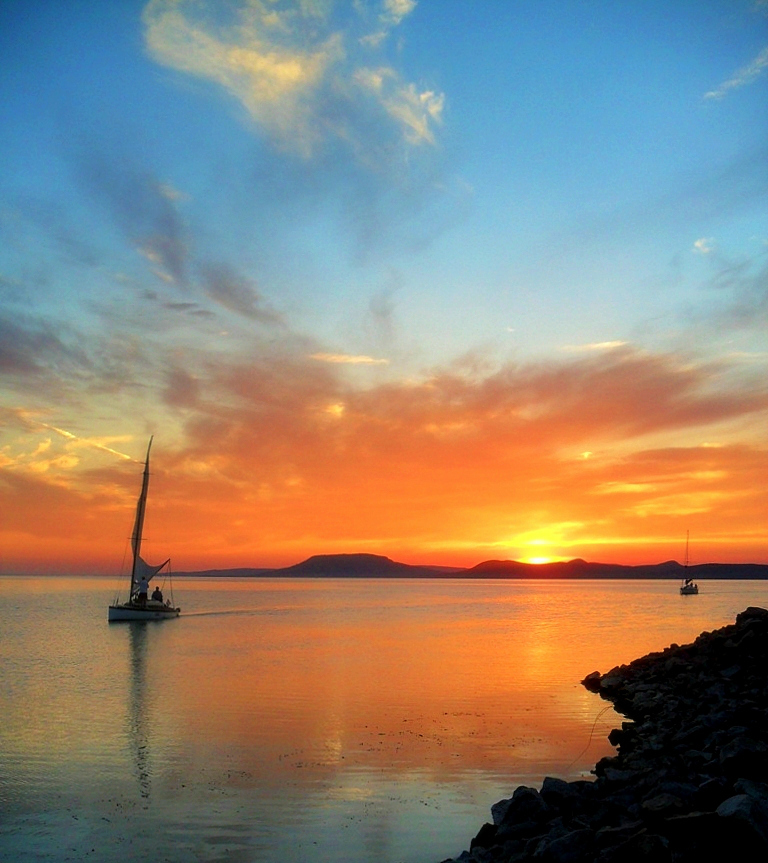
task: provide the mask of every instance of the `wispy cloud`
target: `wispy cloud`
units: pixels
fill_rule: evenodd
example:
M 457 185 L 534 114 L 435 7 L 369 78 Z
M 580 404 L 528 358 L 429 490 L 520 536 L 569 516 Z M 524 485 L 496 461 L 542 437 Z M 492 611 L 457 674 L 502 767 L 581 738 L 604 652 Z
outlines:
M 155 275 L 163 281 L 183 288 L 187 284 L 189 251 L 187 233 L 177 205 L 184 201 L 184 195 L 158 180 L 152 173 L 138 167 L 128 158 L 116 158 L 97 151 L 79 153 L 78 173 L 84 185 L 97 202 L 105 208 L 111 218 L 137 253 L 148 261 Z
M 45 421 L 40 411 L 21 408 L 0 408 L 0 426 L 13 427 L 30 432 L 51 432 L 66 441 L 66 452 L 62 453 L 54 448 L 50 437 L 41 440 L 31 436 L 25 440 L 35 447 L 20 450 L 13 459 L 5 458 L 5 466 L 37 474 L 46 473 L 54 469 L 70 470 L 78 465 L 80 459 L 73 454 L 78 450 L 90 449 L 100 451 L 123 460 L 133 460 L 131 456 L 113 447 L 114 443 L 121 443 L 131 440 L 130 435 L 101 437 L 83 436 Z
M 107 158 L 105 154 L 91 150 L 78 155 L 78 174 L 85 188 L 101 208 L 105 209 L 130 248 L 144 261 L 159 290 L 173 299 L 162 304 L 164 308 L 201 317 L 212 317 L 211 308 L 230 312 L 249 320 L 268 325 L 284 326 L 282 315 L 262 295 L 253 279 L 225 261 L 202 260 L 197 244 L 198 237 L 186 219 L 184 208 L 190 199 L 187 193 L 161 181 L 149 171 L 138 169 L 129 158 Z M 123 279 L 121 287 L 127 290 L 139 287 L 129 279 Z M 151 295 L 144 291 L 144 299 Z
M 384 11 L 381 16 L 384 21 L 395 25 L 399 24 L 403 18 L 410 14 L 415 8 L 417 4 L 415 0 L 385 0 L 384 5 Z
M 372 19 L 374 33 L 365 30 L 373 11 L 366 7 L 350 8 L 345 22 L 339 13 L 331 19 L 322 4 L 299 4 L 288 10 L 260 0 L 235 5 L 229 22 L 220 3 L 185 0 L 150 0 L 143 13 L 147 50 L 157 62 L 221 86 L 243 106 L 253 120 L 278 148 L 309 158 L 329 139 L 349 145 L 360 158 L 377 146 L 378 134 L 372 127 L 370 107 L 359 103 L 361 93 L 394 124 L 403 142 L 413 145 L 435 142 L 434 129 L 441 119 L 443 96 L 430 90 L 421 90 L 390 66 L 370 66 L 370 53 L 416 8 L 414 0 L 387 0 Z
M 768 315 L 768 263 L 764 254 L 755 259 L 745 258 L 734 261 L 723 259 L 717 261 L 718 267 L 711 280 L 710 285 L 727 298 L 727 303 L 714 317 L 713 322 L 716 327 L 729 326 L 748 332 L 764 334 Z
M 62 326 L 55 328 L 43 319 L 15 315 L 11 316 L 0 316 L 0 371 L 7 382 L 18 380 L 21 386 L 28 386 L 33 379 L 39 385 L 42 379 L 47 378 L 54 368 L 69 374 L 82 373 L 91 366 L 88 356 L 77 344 L 76 338 Z
M 311 9 L 303 14 L 300 8 L 292 12 L 280 11 L 265 3 L 243 4 L 237 21 L 225 27 L 217 22 L 222 8 L 217 4 L 178 3 L 167 0 L 152 0 L 144 10 L 147 48 L 157 61 L 181 71 L 212 81 L 222 86 L 244 106 L 250 115 L 286 147 L 293 146 L 305 153 L 311 152 L 317 133 L 313 128 L 315 95 L 330 66 L 344 58 L 339 34 L 331 34 L 310 49 L 301 49 L 298 44 L 302 34 L 296 30 L 316 16 Z
M 702 237 L 696 240 L 693 245 L 694 252 L 704 255 L 711 253 L 714 249 L 713 239 L 711 238 Z
M 268 306 L 261 297 L 254 285 L 238 274 L 229 266 L 223 264 L 207 265 L 203 269 L 206 287 L 206 291 L 211 298 L 225 308 L 247 318 L 269 324 L 284 324 L 282 316 Z
M 388 359 L 381 358 L 377 359 L 369 356 L 326 353 L 316 353 L 311 355 L 311 359 L 322 362 L 334 364 L 377 365 L 384 365 L 389 363 Z
M 376 23 L 378 27 L 374 32 L 368 33 L 360 38 L 360 42 L 371 47 L 376 47 L 387 38 L 392 28 L 400 24 L 402 20 L 414 10 L 417 4 L 414 0 L 384 0 L 383 7 L 378 16 Z
M 108 445 L 109 443 L 120 442 L 125 442 L 130 440 L 130 436 L 114 436 L 107 438 L 103 438 L 83 437 L 71 432 L 46 423 L 40 422 L 40 426 L 44 428 L 49 429 L 67 440 L 72 444 L 78 447 L 95 449 L 115 456 L 124 460 L 133 460 L 131 456 Z
M 573 352 L 583 352 L 610 351 L 627 346 L 626 341 L 616 340 L 602 342 L 590 343 L 579 345 L 568 345 L 564 346 L 563 350 Z
M 356 70 L 354 78 L 356 82 L 365 92 L 374 95 L 392 119 L 400 125 L 405 140 L 414 145 L 435 142 L 434 129 L 441 121 L 444 104 L 444 95 L 430 91 L 421 92 L 412 84 L 404 84 L 397 73 L 390 68 L 380 67 L 375 69 L 363 68 Z
M 722 83 L 713 90 L 706 93 L 704 99 L 721 99 L 732 90 L 742 87 L 750 83 L 760 76 L 768 65 L 768 47 L 765 47 L 752 62 L 737 71 L 734 76 Z

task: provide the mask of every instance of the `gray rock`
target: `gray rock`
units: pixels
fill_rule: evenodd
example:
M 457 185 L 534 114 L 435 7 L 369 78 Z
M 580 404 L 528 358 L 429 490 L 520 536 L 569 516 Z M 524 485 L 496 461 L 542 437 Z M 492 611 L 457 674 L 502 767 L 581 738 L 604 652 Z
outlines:
M 534 859 L 539 860 L 543 863 L 579 863 L 591 857 L 595 842 L 595 835 L 593 831 L 588 829 L 579 829 L 555 838 L 547 838 L 538 845 L 534 854 Z
M 541 798 L 551 807 L 557 810 L 570 809 L 574 801 L 578 799 L 580 789 L 576 786 L 556 777 L 545 777 L 543 781 L 540 793 Z
M 720 767 L 726 775 L 754 779 L 758 779 L 768 773 L 768 745 L 743 734 L 722 747 L 719 758 Z
M 498 826 L 503 821 L 511 802 L 511 798 L 506 798 L 492 805 L 491 809 L 492 823 Z
M 673 795 L 678 801 L 689 810 L 693 801 L 699 790 L 697 786 L 691 783 L 668 780 L 666 780 L 654 785 L 653 789 L 647 794 L 644 800 L 648 800 L 662 794 Z
M 587 675 L 581 682 L 590 692 L 599 692 L 601 676 L 599 671 L 594 671 Z
M 723 821 L 713 812 L 693 812 L 667 818 L 658 828 L 667 839 L 674 858 L 682 863 L 699 863 L 703 860 L 713 859 L 732 859 L 732 849 L 728 846 L 729 839 L 728 834 L 723 832 Z
M 640 805 L 641 812 L 646 816 L 653 818 L 669 817 L 683 812 L 685 808 L 683 801 L 678 797 L 669 793 L 663 792 L 643 801 Z
M 514 792 L 512 797 L 509 801 L 499 826 L 531 821 L 535 822 L 546 821 L 553 815 L 552 810 L 542 798 L 536 789 L 525 786 L 520 786 Z
M 717 776 L 706 780 L 699 786 L 691 801 L 694 809 L 714 811 L 718 805 L 724 801 L 730 795 L 731 789 L 730 783 L 723 777 Z
M 601 677 L 599 684 L 600 691 L 604 693 L 615 692 L 619 690 L 624 685 L 624 677 L 620 670 L 617 668 L 611 670 Z
M 476 836 L 471 840 L 470 847 L 470 851 L 474 851 L 477 847 L 486 848 L 491 847 L 496 842 L 496 834 L 498 829 L 496 825 L 485 823 L 482 826 Z
M 765 845 L 768 852 L 768 806 L 758 798 L 753 797 L 743 792 L 727 799 L 717 807 L 716 813 L 720 818 L 732 820 L 748 826 Z
M 595 859 L 597 863 L 671 863 L 672 858 L 668 842 L 664 837 L 654 834 L 649 834 L 644 832 L 635 835 L 620 845 L 603 850 Z
M 747 779 L 739 779 L 734 785 L 734 791 L 738 794 L 746 794 L 750 797 L 768 806 L 768 784 Z
M 541 821 L 527 820 L 529 821 L 517 822 L 508 821 L 499 825 L 495 840 L 498 844 L 503 844 L 509 841 L 522 840 L 527 841 L 533 838 L 540 838 L 547 833 L 547 826 Z
M 609 848 L 621 844 L 641 832 L 645 832 L 645 828 L 642 822 L 638 821 L 634 821 L 618 826 L 602 827 L 596 832 L 595 839 L 595 844 L 598 849 Z
M 604 766 L 598 775 L 603 775 L 608 782 L 617 785 L 623 785 L 635 779 L 636 775 L 635 771 L 628 769 L 622 769 L 611 766 Z

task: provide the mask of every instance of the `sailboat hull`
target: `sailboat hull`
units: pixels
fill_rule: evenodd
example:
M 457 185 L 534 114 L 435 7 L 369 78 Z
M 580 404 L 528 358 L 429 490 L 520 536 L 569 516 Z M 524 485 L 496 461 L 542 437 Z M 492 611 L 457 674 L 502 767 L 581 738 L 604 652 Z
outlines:
M 110 605 L 108 609 L 108 622 L 161 620 L 179 617 L 181 609 L 172 607 L 156 601 L 148 600 L 146 605 L 131 602 Z

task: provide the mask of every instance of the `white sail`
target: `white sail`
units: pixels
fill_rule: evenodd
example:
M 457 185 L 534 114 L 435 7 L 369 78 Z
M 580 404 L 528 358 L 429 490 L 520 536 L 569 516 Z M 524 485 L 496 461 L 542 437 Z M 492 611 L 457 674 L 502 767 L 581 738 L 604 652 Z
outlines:
M 140 557 L 139 557 L 136 563 L 136 577 L 138 582 L 140 582 L 143 576 L 148 582 L 169 563 L 170 558 L 159 565 L 153 565 L 149 564 Z

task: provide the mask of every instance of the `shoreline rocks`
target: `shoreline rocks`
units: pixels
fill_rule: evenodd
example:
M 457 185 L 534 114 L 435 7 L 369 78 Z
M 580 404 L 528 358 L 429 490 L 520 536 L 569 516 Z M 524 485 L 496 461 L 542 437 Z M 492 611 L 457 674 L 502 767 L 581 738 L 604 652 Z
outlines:
M 608 735 L 618 754 L 602 758 L 594 767 L 595 780 L 569 782 L 553 777 L 545 778 L 540 789 L 523 786 L 491 808 L 492 821 L 483 825 L 467 851 L 447 863 L 640 863 L 698 863 L 704 859 L 768 860 L 768 609 L 749 607 L 729 626 L 702 634 L 690 645 L 674 645 L 604 673 L 590 672 L 581 683 L 608 701 L 628 720 Z

